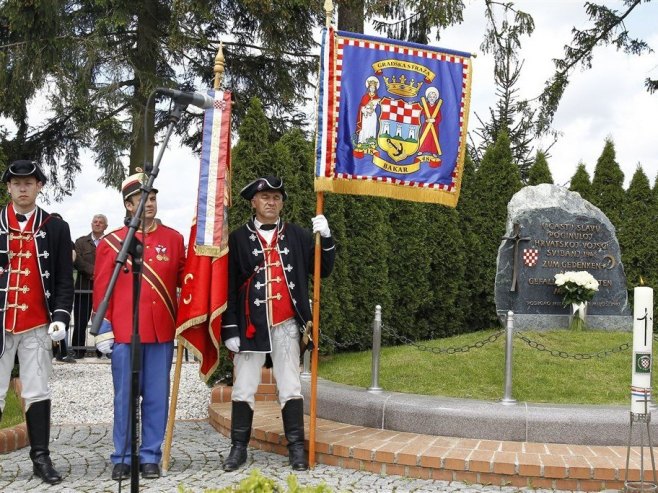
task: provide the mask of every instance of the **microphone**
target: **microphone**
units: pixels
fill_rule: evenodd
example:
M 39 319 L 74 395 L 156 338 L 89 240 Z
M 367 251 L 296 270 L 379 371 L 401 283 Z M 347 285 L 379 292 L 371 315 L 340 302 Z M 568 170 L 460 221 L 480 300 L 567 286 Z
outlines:
M 176 103 L 187 105 L 192 105 L 202 109 L 208 109 L 213 107 L 214 101 L 210 96 L 199 92 L 185 92 L 173 89 L 163 88 L 157 88 L 156 93 L 162 94 L 171 97 Z

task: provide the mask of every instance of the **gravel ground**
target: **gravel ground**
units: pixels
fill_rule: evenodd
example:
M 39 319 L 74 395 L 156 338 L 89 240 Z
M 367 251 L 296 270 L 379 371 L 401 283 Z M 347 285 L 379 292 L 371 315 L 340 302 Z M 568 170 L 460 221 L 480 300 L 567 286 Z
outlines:
M 111 465 L 109 459 L 112 447 L 113 394 L 109 359 L 86 358 L 74 364 L 55 362 L 52 382 L 53 422 L 51 452 L 58 471 L 64 475 L 64 481 L 59 485 L 47 486 L 33 476 L 31 462 L 24 448 L 2 456 L 0 460 L 0 491 L 11 493 L 39 492 L 86 493 L 133 491 L 130 482 L 120 484 L 111 480 Z M 286 457 L 256 449 L 250 449 L 247 465 L 235 472 L 225 474 L 220 468 L 230 447 L 229 439 L 218 433 L 207 423 L 210 390 L 198 377 L 198 363 L 190 362 L 182 366 L 170 471 L 157 480 L 141 480 L 137 487 L 143 493 L 176 492 L 182 485 L 195 493 L 205 491 L 211 486 L 215 488 L 233 486 L 255 469 L 283 485 L 291 472 Z M 430 493 L 439 491 L 449 493 L 517 493 L 521 492 L 544 493 L 556 493 L 556 490 L 492 486 L 390 476 L 318 464 L 313 470 L 297 473 L 301 485 L 327 484 L 338 493 Z
M 51 381 L 52 393 L 52 423 L 56 425 L 87 423 L 111 423 L 113 419 L 113 391 L 110 362 L 107 358 L 101 359 L 93 357 L 76 360 L 76 364 L 55 362 L 54 367 L 54 376 Z M 210 390 L 200 378 L 198 372 L 198 362 L 183 362 L 181 372 L 176 414 L 176 420 L 207 419 Z M 171 378 L 173 383 L 175 363 L 172 367 Z

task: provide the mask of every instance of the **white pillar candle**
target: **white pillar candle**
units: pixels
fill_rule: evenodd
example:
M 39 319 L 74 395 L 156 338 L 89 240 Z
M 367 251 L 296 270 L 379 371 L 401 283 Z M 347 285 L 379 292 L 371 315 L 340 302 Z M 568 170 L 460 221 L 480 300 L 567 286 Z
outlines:
M 652 351 L 653 329 L 653 289 L 649 287 L 635 287 L 634 292 L 633 338 L 632 380 L 631 387 L 631 413 L 644 414 L 648 413 L 651 389 Z

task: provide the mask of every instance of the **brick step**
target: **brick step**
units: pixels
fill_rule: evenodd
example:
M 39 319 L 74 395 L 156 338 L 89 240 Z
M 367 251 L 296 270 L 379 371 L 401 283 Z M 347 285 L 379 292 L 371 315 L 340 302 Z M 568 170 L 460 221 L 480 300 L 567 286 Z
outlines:
M 623 446 L 599 446 L 484 440 L 427 435 L 363 427 L 316 418 L 316 462 L 345 468 L 425 479 L 432 479 L 504 486 L 547 488 L 584 491 L 621 490 L 624 486 L 627 448 Z M 252 438 L 249 446 L 287 456 L 279 403 L 259 399 L 255 407 Z M 230 398 L 222 402 L 212 402 L 209 407 L 209 418 L 212 426 L 226 436 L 230 436 L 231 408 Z M 640 481 L 640 447 L 631 447 L 628 481 Z M 649 448 L 644 447 L 644 481 L 652 479 L 650 470 L 651 464 Z M 304 416 L 308 449 L 308 417 Z

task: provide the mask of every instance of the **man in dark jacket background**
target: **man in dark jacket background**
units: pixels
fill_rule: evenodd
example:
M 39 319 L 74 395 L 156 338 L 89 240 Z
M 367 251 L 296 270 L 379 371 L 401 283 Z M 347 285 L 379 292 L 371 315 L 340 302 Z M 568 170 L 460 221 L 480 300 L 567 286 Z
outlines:
M 106 216 L 102 214 L 95 214 L 91 223 L 92 232 L 80 237 L 75 242 L 75 248 L 76 256 L 73 267 L 78 271 L 75 283 L 74 314 L 74 328 L 72 345 L 80 348 L 86 346 L 86 330 L 91 315 L 92 305 L 93 278 L 96 253 L 96 248 L 108 226 L 108 221 Z M 83 358 L 85 354 L 85 349 L 76 349 L 75 358 Z

